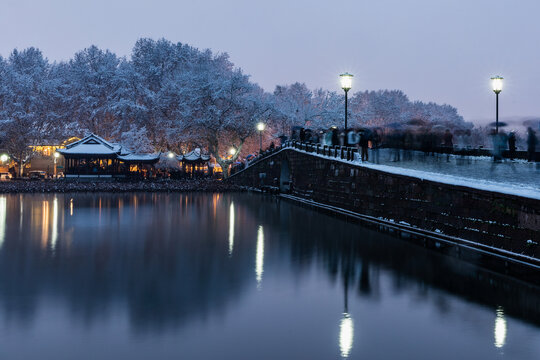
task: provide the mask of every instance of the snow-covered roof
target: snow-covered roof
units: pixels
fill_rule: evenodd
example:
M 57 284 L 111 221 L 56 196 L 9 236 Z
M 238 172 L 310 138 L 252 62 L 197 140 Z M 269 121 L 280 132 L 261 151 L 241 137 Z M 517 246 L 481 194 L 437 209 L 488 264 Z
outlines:
M 202 154 L 200 148 L 197 148 L 192 151 L 184 155 L 180 155 L 176 157 L 180 161 L 185 161 L 190 162 L 201 161 L 205 162 L 210 160 L 210 155 L 206 154 Z
M 159 160 L 161 153 L 153 154 L 140 154 L 130 153 L 132 154 L 122 155 L 118 156 L 118 159 L 125 162 L 156 162 Z
M 71 144 L 67 145 L 65 149 L 58 149 L 57 151 L 63 155 L 94 155 L 109 156 L 116 155 L 122 150 L 120 145 L 111 143 L 102 138 L 95 134 L 91 134 L 82 139 Z

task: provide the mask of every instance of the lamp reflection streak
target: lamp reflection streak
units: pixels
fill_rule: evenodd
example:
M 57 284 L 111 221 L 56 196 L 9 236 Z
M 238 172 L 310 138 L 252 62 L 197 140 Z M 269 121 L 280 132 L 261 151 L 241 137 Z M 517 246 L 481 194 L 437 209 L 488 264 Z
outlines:
M 53 202 L 53 207 L 52 224 L 51 245 L 51 249 L 53 253 L 54 253 L 56 249 L 56 245 L 58 237 L 58 200 L 56 196 L 55 195 Z
M 354 326 L 353 321 L 349 313 L 345 312 L 341 320 L 340 325 L 339 343 L 340 347 L 341 357 L 344 358 L 348 358 L 353 345 L 354 331 Z
M 507 330 L 507 323 L 504 314 L 504 310 L 500 305 L 496 311 L 496 315 L 494 331 L 494 343 L 495 347 L 500 348 L 504 346 L 506 342 Z
M 41 239 L 42 249 L 46 249 L 48 241 L 49 234 L 48 230 L 49 224 L 49 202 L 47 201 L 42 201 L 42 209 L 41 213 L 42 217 L 41 228 Z
M 7 209 L 7 200 L 5 196 L 1 196 L 0 199 L 0 248 L 2 247 L 5 240 L 6 229 Z
M 229 208 L 229 243 L 228 252 L 229 256 L 232 256 L 234 248 L 234 231 L 235 221 L 234 208 L 234 204 L 232 201 Z
M 264 236 L 263 227 L 261 224 L 258 229 L 257 239 L 256 258 L 255 271 L 256 275 L 256 279 L 259 287 L 261 286 L 264 269 Z

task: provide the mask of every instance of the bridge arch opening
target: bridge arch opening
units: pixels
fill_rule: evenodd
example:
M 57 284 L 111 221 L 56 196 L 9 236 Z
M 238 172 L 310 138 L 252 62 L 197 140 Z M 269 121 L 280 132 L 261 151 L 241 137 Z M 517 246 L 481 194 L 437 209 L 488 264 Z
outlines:
M 288 159 L 284 158 L 281 162 L 280 181 L 279 187 L 281 192 L 287 193 L 290 192 L 291 188 L 291 179 L 290 164 Z

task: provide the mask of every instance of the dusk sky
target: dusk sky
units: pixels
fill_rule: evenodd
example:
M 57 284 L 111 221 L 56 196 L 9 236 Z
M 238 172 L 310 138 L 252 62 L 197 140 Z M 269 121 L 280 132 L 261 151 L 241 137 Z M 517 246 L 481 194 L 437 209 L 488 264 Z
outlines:
M 355 75 L 352 91 L 387 89 L 401 89 L 413 100 L 431 101 L 454 105 L 467 121 L 488 121 L 494 118 L 495 96 L 491 90 L 489 79 L 493 74 L 505 77 L 505 86 L 500 98 L 500 114 L 502 118 L 540 116 L 539 86 L 540 82 L 540 25 L 537 18 L 540 13 L 540 0 L 389 0 L 367 1 L 274 0 L 265 2 L 249 0 L 208 1 L 138 0 L 1 0 L 3 5 L 0 14 L 0 55 L 7 57 L 14 48 L 39 47 L 49 60 L 67 60 L 76 52 L 93 44 L 122 56 L 129 56 L 134 43 L 140 37 L 161 38 L 228 53 L 235 64 L 240 67 L 267 91 L 273 91 L 275 85 L 304 82 L 311 88 L 319 87 L 339 91 L 338 75 L 347 70 Z

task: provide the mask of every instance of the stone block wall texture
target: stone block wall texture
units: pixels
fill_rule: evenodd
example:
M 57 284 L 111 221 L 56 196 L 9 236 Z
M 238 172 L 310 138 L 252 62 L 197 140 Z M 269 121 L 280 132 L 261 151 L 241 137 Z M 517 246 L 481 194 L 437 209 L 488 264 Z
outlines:
M 266 158 L 226 180 L 240 185 L 254 187 L 279 186 L 282 165 L 290 168 L 291 194 L 325 204 L 336 206 L 362 214 L 397 222 L 404 222 L 422 229 L 434 231 L 510 251 L 540 258 L 540 245 L 527 245 L 527 240 L 540 241 L 540 201 L 532 199 L 428 181 L 406 176 L 391 174 L 329 159 L 317 157 L 290 149 L 286 149 L 270 157 Z

